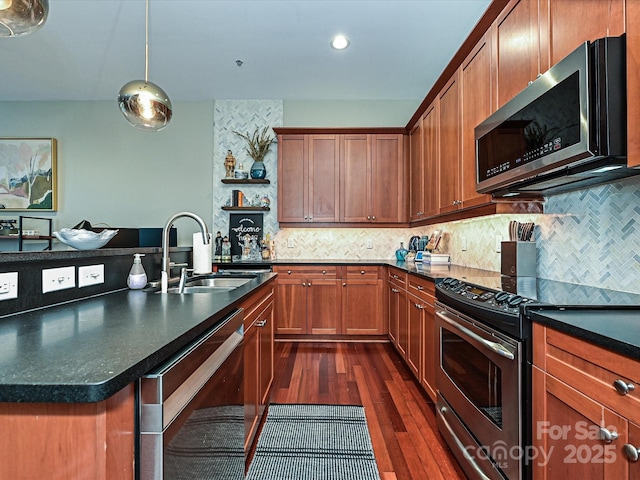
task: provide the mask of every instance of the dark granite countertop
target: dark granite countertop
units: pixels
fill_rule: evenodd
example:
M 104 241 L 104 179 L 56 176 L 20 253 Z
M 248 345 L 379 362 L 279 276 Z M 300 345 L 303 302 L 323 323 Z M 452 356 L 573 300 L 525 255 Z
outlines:
M 538 310 L 529 310 L 529 316 L 534 321 L 581 339 L 635 359 L 640 361 L 640 306 L 632 307 L 613 307 L 597 308 L 587 306 L 583 307 L 557 308 L 542 307 Z
M 133 381 L 168 359 L 234 310 L 236 304 L 258 287 L 276 276 L 272 273 L 263 273 L 249 283 L 232 291 L 212 294 L 179 295 L 123 290 L 10 316 L 0 320 L 0 402 L 94 402 L 106 399 Z

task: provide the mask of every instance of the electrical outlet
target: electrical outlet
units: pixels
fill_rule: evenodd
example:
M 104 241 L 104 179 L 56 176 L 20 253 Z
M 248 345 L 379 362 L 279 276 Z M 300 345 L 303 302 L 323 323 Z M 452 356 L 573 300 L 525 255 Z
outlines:
M 463 236 L 462 238 L 461 236 L 461 250 L 463 251 L 467 251 L 468 248 L 467 243 L 467 238 Z
M 69 267 L 64 267 L 42 270 L 42 292 L 46 293 L 59 290 L 71 288 L 75 288 L 75 267 L 71 266 Z
M 287 243 L 287 247 L 289 248 L 293 248 L 295 247 L 294 240 L 293 238 L 288 238 Z
M 502 252 L 501 251 L 501 246 L 502 238 L 500 235 L 496 235 L 495 238 L 495 251 L 498 253 Z
M 368 249 L 372 249 L 373 247 L 372 239 L 366 239 L 366 248 Z
M 6 273 L 0 273 L 0 301 L 5 300 L 18 298 L 18 272 L 8 272 Z
M 104 277 L 104 264 L 96 264 L 98 265 L 84 266 L 80 266 L 78 269 L 78 287 L 80 288 L 92 285 L 103 284 L 105 280 Z

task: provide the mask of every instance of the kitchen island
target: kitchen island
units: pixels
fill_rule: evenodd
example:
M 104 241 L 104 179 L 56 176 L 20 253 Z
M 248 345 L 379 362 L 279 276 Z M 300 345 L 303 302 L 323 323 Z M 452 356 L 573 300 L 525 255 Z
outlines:
M 46 471 L 48 478 L 134 479 L 135 407 L 135 381 L 192 342 L 238 307 L 256 291 L 275 277 L 274 273 L 263 273 L 247 284 L 229 292 L 187 295 L 121 290 L 5 317 L 0 320 L 0 428 L 3 433 L 0 443 L 0 478 L 41 478 Z

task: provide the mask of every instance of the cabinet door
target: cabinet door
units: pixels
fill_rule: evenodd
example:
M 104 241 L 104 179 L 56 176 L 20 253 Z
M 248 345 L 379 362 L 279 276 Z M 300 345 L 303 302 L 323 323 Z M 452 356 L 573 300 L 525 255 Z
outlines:
M 489 35 L 485 35 L 464 62 L 461 69 L 462 112 L 461 127 L 462 143 L 460 180 L 461 184 L 462 204 L 463 208 L 471 207 L 490 202 L 492 196 L 476 193 L 476 162 L 475 127 L 483 121 L 492 113 L 491 104 L 491 81 L 492 77 Z
M 640 131 L 640 115 L 637 114 L 640 109 L 640 2 L 631 0 L 627 2 L 626 7 L 627 55 L 626 53 L 627 65 L 627 106 L 628 158 L 627 162 L 630 167 L 640 167 L 640 136 L 636 133 Z
M 419 220 L 423 216 L 425 211 L 424 202 L 424 186 L 425 180 L 424 176 L 423 139 L 423 133 L 422 119 L 419 120 L 410 133 L 410 166 L 409 170 L 410 184 L 409 219 L 411 221 Z
M 460 99 L 458 75 L 458 70 L 443 89 L 439 96 L 439 159 L 440 169 L 439 182 L 440 186 L 439 207 L 441 214 L 457 210 L 461 196 L 459 191 L 460 165 Z
M 306 135 L 278 135 L 278 222 L 305 222 L 308 211 L 308 165 L 307 161 L 308 151 L 308 140 Z
M 254 324 L 245 330 L 243 341 L 244 347 L 244 381 L 245 415 L 245 449 L 250 446 L 253 436 L 254 430 L 257 426 L 259 415 L 259 397 L 258 386 L 259 364 L 259 337 L 258 332 L 259 328 Z
M 371 157 L 371 136 L 365 134 L 355 135 L 341 135 L 340 182 L 341 200 L 340 204 L 341 210 L 340 221 L 345 222 L 365 222 L 370 221 L 372 213 L 370 199 L 371 171 L 370 165 Z
M 497 71 L 497 97 L 498 107 L 503 105 L 521 91 L 526 88 L 529 82 L 535 79 L 540 71 L 539 66 L 539 53 L 538 0 L 512 0 L 495 21 L 493 27 L 494 43 L 496 47 L 494 51 L 494 71 Z
M 275 302 L 276 330 L 276 334 L 304 334 L 308 333 L 307 326 L 307 302 L 306 298 L 307 292 L 306 282 L 302 279 L 296 278 L 278 278 L 276 286 L 277 293 Z
M 420 380 L 422 375 L 421 369 L 422 359 L 422 327 L 424 315 L 424 310 L 426 306 L 423 302 L 413 295 L 408 295 L 408 331 L 407 329 L 408 338 L 406 356 L 406 362 L 416 378 Z
M 268 397 L 274 374 L 274 305 L 272 301 L 259 317 L 260 338 L 259 359 L 259 403 L 262 410 L 268 404 Z
M 341 330 L 341 292 L 339 280 L 335 279 L 315 278 L 307 280 L 307 312 L 309 329 L 308 333 L 315 334 L 338 334 Z
M 607 36 L 618 36 L 625 32 L 624 17 L 624 0 L 582 0 L 562 1 L 540 0 L 540 41 L 541 71 L 546 71 L 584 42 Z M 636 0 L 627 1 L 628 8 L 638 1 Z
M 343 305 L 342 312 L 343 326 L 342 333 L 352 335 L 383 334 L 384 330 L 382 322 L 382 301 L 381 280 L 371 279 L 347 279 L 342 282 L 343 288 Z
M 309 152 L 308 163 L 309 167 L 308 188 L 308 222 L 339 222 L 339 144 L 338 135 L 309 135 Z M 279 178 L 279 183 L 283 180 Z
M 388 297 L 388 322 L 389 320 L 388 331 L 389 337 L 394 346 L 397 348 L 398 340 L 399 318 L 400 289 L 395 285 L 391 283 L 387 283 Z
M 371 201 L 372 221 L 379 223 L 391 223 L 406 222 L 406 205 L 405 200 L 406 190 L 404 186 L 405 181 L 404 138 L 402 134 L 377 134 L 372 136 L 371 175 Z
M 632 422 L 628 422 L 628 433 L 627 444 L 634 446 L 636 450 L 640 449 L 640 426 L 639 426 Z M 640 480 L 640 462 L 633 462 L 625 455 L 624 461 L 626 461 L 628 465 L 628 476 L 629 480 Z
M 424 182 L 424 213 L 423 217 L 431 217 L 439 214 L 440 182 L 440 163 L 438 117 L 438 104 L 436 100 L 427 110 L 422 119 L 423 136 Z
M 622 444 L 626 436 L 626 421 L 587 396 L 548 374 L 537 370 L 534 376 L 533 392 L 534 396 L 533 441 L 534 451 L 547 453 L 546 457 L 540 456 L 534 460 L 535 479 L 553 480 L 559 478 L 610 479 L 617 478 L 627 478 L 626 471 L 628 464 L 620 458 Z M 621 437 L 608 444 L 600 437 L 600 426 L 615 432 Z M 536 405 L 535 401 L 542 401 L 544 406 Z M 541 419 L 540 412 L 544 412 Z
M 436 400 L 436 386 L 435 381 L 437 358 L 438 346 L 436 340 L 436 330 L 434 320 L 435 309 L 433 303 L 426 302 L 423 312 L 422 337 L 423 341 L 422 345 L 423 357 L 421 383 L 427 393 L 434 403 Z

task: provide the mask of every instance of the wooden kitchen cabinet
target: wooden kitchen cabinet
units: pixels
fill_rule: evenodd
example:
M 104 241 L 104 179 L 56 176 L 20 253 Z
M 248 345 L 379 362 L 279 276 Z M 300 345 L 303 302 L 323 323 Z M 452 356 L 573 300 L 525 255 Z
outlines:
M 341 213 L 339 221 L 347 223 L 391 223 L 406 222 L 405 199 L 406 189 L 404 183 L 405 176 L 403 134 L 354 134 L 352 135 L 341 135 L 340 182 Z
M 539 324 L 534 324 L 533 331 L 533 447 L 539 451 L 548 452 L 553 448 L 548 462 L 534 461 L 534 479 L 552 480 L 560 476 L 575 478 L 604 479 L 614 478 L 627 479 L 640 478 L 640 463 L 630 461 L 624 446 L 640 448 L 639 428 L 640 422 L 640 395 L 637 388 L 625 394 L 618 393 L 613 382 L 621 382 L 626 385 L 638 385 L 639 362 Z
M 459 184 L 460 188 L 459 207 L 467 208 L 489 203 L 491 199 L 491 195 L 476 193 L 476 160 L 475 127 L 482 122 L 493 113 L 492 104 L 492 93 L 491 50 L 490 35 L 486 34 L 463 63 L 460 72 L 461 97 L 461 159 Z
M 435 402 L 436 398 L 435 377 L 437 358 L 437 350 L 435 324 L 434 322 L 435 284 L 434 282 L 426 278 L 414 275 L 410 275 L 408 279 L 408 291 L 411 298 L 417 303 L 413 306 L 420 313 L 420 333 L 419 337 L 421 354 L 420 361 L 420 365 L 417 371 L 419 375 L 418 379 L 430 398 Z
M 408 313 L 407 332 L 408 336 L 406 356 L 406 362 L 409 368 L 416 378 L 420 380 L 422 373 L 422 338 L 423 332 L 422 328 L 423 322 L 424 310 L 426 306 L 421 300 L 410 293 L 407 297 L 408 301 Z
M 436 216 L 440 211 L 440 171 L 439 138 L 438 122 L 439 116 L 438 103 L 434 101 L 427 109 L 422 119 L 423 156 L 424 168 L 423 174 L 424 176 L 423 192 L 424 206 L 422 218 L 427 218 Z
M 496 19 L 492 27 L 492 34 L 494 47 L 492 51 L 493 63 L 493 70 L 496 74 L 497 107 L 500 107 L 528 86 L 529 82 L 534 80 L 540 72 L 538 0 L 511 0 Z
M 389 295 L 388 299 L 389 325 L 389 337 L 395 347 L 402 356 L 406 356 L 408 336 L 407 315 L 407 294 L 406 290 L 407 274 L 405 271 L 395 268 L 389 266 L 387 283 Z
M 381 335 L 386 333 L 383 321 L 383 301 L 382 278 L 380 272 L 381 268 L 376 266 L 345 266 L 343 274 L 342 285 L 343 289 L 342 298 L 342 329 L 340 333 L 347 335 Z
M 244 324 L 244 374 L 245 418 L 245 451 L 251 447 L 258 427 L 266 407 L 274 374 L 274 305 L 275 289 L 272 282 L 251 295 L 241 306 L 245 311 Z
M 546 71 L 586 41 L 590 41 L 607 36 L 619 36 L 625 32 L 625 0 L 584 0 L 562 1 L 540 0 L 540 55 L 541 73 Z M 635 0 L 626 1 L 628 8 L 634 8 Z
M 439 108 L 438 115 L 439 186 L 439 213 L 445 213 L 457 210 L 460 200 L 460 139 L 461 129 L 460 106 L 460 92 L 459 71 L 457 71 L 442 90 L 438 97 Z
M 340 330 L 341 306 L 341 288 L 335 266 L 320 266 L 276 265 L 273 270 L 278 273 L 276 284 L 277 293 L 275 306 L 276 324 L 276 335 L 331 334 L 337 334 Z
M 282 223 L 316 223 L 337 222 L 339 218 L 339 140 L 337 135 L 310 135 L 304 134 L 284 135 L 278 134 L 278 220 Z
M 425 162 L 423 150 L 423 120 L 420 118 L 410 131 L 409 139 L 410 150 L 409 159 L 409 170 L 410 174 L 409 185 L 409 221 L 413 222 L 419 220 L 424 216 L 425 210 L 425 200 L 424 196 L 425 186 Z

